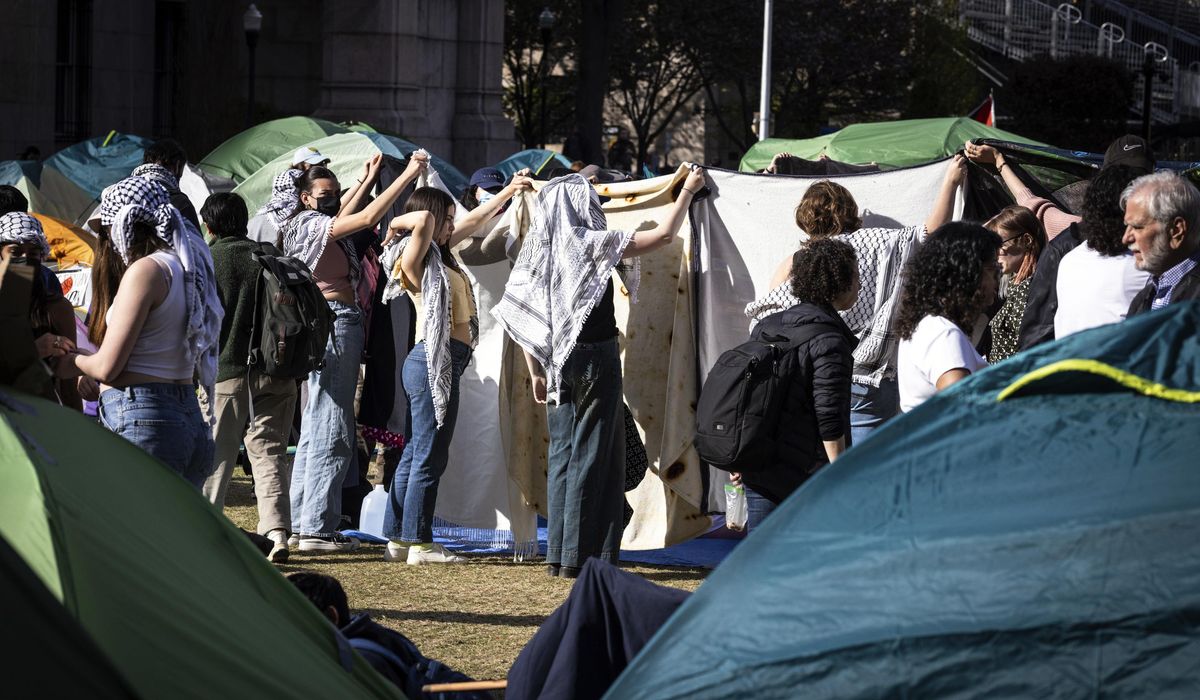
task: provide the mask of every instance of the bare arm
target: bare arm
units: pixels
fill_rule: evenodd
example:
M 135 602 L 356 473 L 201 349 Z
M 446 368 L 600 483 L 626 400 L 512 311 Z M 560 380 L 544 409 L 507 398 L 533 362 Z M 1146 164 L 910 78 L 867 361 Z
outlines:
M 772 277 L 769 287 L 772 290 L 787 281 L 791 274 L 792 262 L 792 256 L 789 256 L 779 263 Z
M 501 209 L 503 205 L 519 192 L 532 191 L 532 179 L 518 174 L 513 177 L 512 181 L 488 202 L 481 204 L 456 223 L 454 232 L 449 243 L 452 248 L 465 239 L 473 235 Z
M 110 319 L 103 342 L 95 354 L 88 356 L 69 354 L 59 361 L 57 371 L 60 377 L 72 377 L 83 374 L 103 383 L 110 383 L 122 374 L 148 314 L 152 307 L 162 302 L 168 291 L 168 286 L 158 265 L 151 258 L 143 258 L 132 264 L 121 280 L 120 287 L 110 311 Z
M 337 216 L 329 236 L 333 239 L 337 239 L 373 226 L 382 217 L 408 185 L 412 183 L 426 166 L 428 159 L 426 155 L 414 153 L 402 175 L 387 188 L 384 192 L 361 211 Z
M 545 371 L 540 362 L 527 352 L 523 350 L 523 354 L 525 358 L 526 364 L 531 377 L 531 386 L 534 396 L 535 401 L 540 404 L 545 404 L 547 401 L 547 393 L 546 376 Z
M 964 368 L 956 368 L 944 372 L 938 379 L 935 384 L 936 390 L 940 392 L 948 388 L 955 383 L 969 377 L 971 373 Z
M 844 436 L 832 441 L 823 441 L 823 445 L 828 459 L 830 463 L 834 462 L 840 455 L 846 451 L 845 438 Z
M 415 211 L 394 218 L 389 225 L 387 241 L 391 240 L 397 230 L 411 230 L 412 239 L 401 256 L 401 269 L 408 287 L 419 292 L 425 269 L 425 257 L 432 242 L 435 219 L 429 211 Z
M 965 180 L 966 172 L 966 159 L 961 155 L 957 154 L 953 157 L 953 161 L 948 169 L 931 212 L 925 223 L 926 233 L 931 233 L 939 227 L 949 221 L 953 213 L 954 196 L 959 186 Z
M 653 229 L 636 232 L 623 253 L 624 258 L 636 257 L 668 245 L 674 241 L 695 193 L 704 185 L 704 170 L 696 166 L 687 177 L 679 196 L 663 220 Z
M 365 162 L 363 177 L 342 196 L 339 215 L 343 216 L 354 213 L 359 210 L 362 202 L 373 187 L 378 178 L 379 168 L 382 161 L 382 154 L 377 154 Z

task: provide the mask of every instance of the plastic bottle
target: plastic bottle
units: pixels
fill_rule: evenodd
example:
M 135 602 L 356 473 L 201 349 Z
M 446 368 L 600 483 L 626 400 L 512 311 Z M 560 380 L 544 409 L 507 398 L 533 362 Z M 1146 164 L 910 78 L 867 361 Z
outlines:
M 372 491 L 364 497 L 360 515 L 360 530 L 365 533 L 383 538 L 383 527 L 388 495 L 383 485 L 375 485 Z

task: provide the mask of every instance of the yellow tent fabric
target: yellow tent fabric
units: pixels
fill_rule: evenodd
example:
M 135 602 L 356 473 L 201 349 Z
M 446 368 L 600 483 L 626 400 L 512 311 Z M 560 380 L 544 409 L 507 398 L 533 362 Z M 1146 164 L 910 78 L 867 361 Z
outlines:
M 81 264 L 91 266 L 94 261 L 96 237 L 84 229 L 49 215 L 34 213 L 33 216 L 39 220 L 50 245 L 51 255 L 61 270 Z

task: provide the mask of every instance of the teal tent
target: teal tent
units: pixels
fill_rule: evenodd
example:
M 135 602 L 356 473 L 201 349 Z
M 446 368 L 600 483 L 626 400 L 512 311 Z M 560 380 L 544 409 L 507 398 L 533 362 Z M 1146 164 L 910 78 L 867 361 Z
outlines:
M 91 654 L 89 666 L 109 666 L 142 698 L 399 698 L 401 694 L 357 656 L 331 625 L 261 554 L 237 528 L 183 479 L 136 447 L 75 411 L 0 387 L 0 537 L 11 546 L 50 598 L 83 630 L 108 662 L 104 665 L 81 642 L 79 653 Z M 28 643 L 5 616 L 6 647 Z M 27 697 L 90 697 L 37 692 L 36 684 L 14 692 Z M 17 669 L 1 663 L 10 689 Z M 63 662 L 61 673 L 83 673 L 87 666 L 75 669 Z M 60 624 L 62 616 L 47 612 L 46 624 Z M 46 656 L 59 653 L 58 646 L 40 649 Z
M 41 203 L 39 211 L 76 224 L 83 222 L 97 203 L 104 188 L 128 176 L 142 161 L 144 149 L 151 142 L 141 137 L 112 131 L 106 136 L 93 138 L 67 147 L 44 160 L 39 186 Z
M 1118 697 L 1195 698 L 1200 694 L 1200 401 L 1200 302 L 1187 302 L 1032 349 L 976 374 L 888 424 L 805 484 L 737 548 L 664 626 L 608 692 L 610 698 L 1075 698 Z
M 751 173 L 768 166 L 777 153 L 785 152 L 812 161 L 823 155 L 835 161 L 856 164 L 876 163 L 884 169 L 915 165 L 939 160 L 960 150 L 966 140 L 993 139 L 1039 145 L 1045 145 L 1006 131 L 987 126 L 967 117 L 937 118 L 854 124 L 827 135 L 806 139 L 768 138 L 753 145 L 742 158 L 738 169 Z
M 558 167 L 568 168 L 572 165 L 570 160 L 557 152 L 541 149 L 526 149 L 511 155 L 494 166 L 508 179 L 515 173 L 524 168 L 529 168 L 536 175 L 546 174 Z

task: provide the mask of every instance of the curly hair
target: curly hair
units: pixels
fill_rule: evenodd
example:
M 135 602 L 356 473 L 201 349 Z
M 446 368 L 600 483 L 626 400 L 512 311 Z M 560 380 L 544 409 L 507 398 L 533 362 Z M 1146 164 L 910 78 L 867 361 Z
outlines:
M 1114 165 L 1103 169 L 1092 179 L 1084 196 L 1081 212 L 1080 230 L 1088 246 L 1102 255 L 1110 257 L 1125 254 L 1127 247 L 1121 242 L 1125 232 L 1124 215 L 1120 202 L 1122 191 L 1142 173 L 1138 169 L 1122 165 Z
M 942 316 L 968 332 L 987 300 L 981 298 L 980 291 L 985 265 L 997 266 L 997 256 L 1001 243 L 998 235 L 978 224 L 963 222 L 950 222 L 936 229 L 910 260 L 905 269 L 905 280 L 895 329 L 901 339 L 910 339 L 921 320 L 927 316 Z
M 848 243 L 832 238 L 816 238 L 801 246 L 793 258 L 790 278 L 792 294 L 801 301 L 822 306 L 831 306 L 834 299 L 849 290 L 857 270 L 857 258 L 855 250 Z
M 852 195 L 845 187 L 828 180 L 822 180 L 810 186 L 803 196 L 795 211 L 795 223 L 811 238 L 819 238 L 833 236 L 859 229 L 862 224 L 857 205 Z

